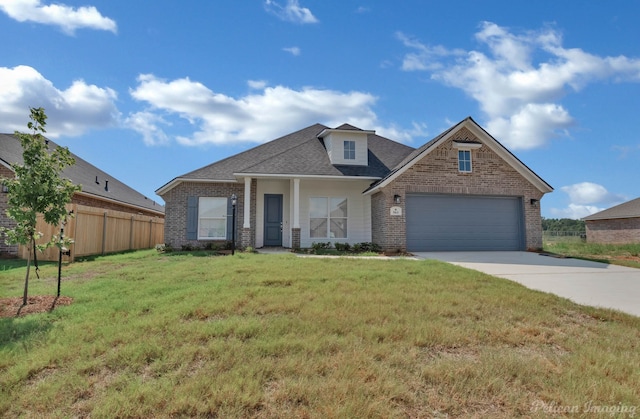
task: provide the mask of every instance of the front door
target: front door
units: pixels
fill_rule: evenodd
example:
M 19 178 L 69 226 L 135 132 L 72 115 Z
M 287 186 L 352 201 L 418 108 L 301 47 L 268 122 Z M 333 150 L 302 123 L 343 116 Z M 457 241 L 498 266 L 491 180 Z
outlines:
M 264 246 L 282 246 L 283 199 L 283 194 L 264 194 Z

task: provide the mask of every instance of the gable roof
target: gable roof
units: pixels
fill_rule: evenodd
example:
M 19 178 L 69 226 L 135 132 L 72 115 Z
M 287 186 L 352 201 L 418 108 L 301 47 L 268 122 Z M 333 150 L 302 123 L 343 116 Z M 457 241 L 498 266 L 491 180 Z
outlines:
M 83 159 L 71 153 L 75 161 L 75 165 L 65 168 L 61 175 L 71 180 L 74 184 L 83 186 L 80 194 L 105 201 L 110 201 L 123 205 L 155 212 L 160 215 L 164 214 L 164 206 L 148 198 L 117 179 L 89 163 Z M 13 171 L 12 164 L 23 164 L 23 151 L 20 141 L 14 134 L 0 134 L 0 163 Z M 49 140 L 49 147 L 59 147 L 54 141 Z M 104 189 L 108 180 L 108 190 Z
M 552 187 L 529 168 L 478 124 L 470 117 L 468 117 L 443 132 L 405 157 L 388 175 L 368 188 L 365 193 L 370 194 L 387 185 L 444 142 L 451 138 L 453 134 L 462 128 L 466 128 L 471 132 L 493 151 L 497 154 L 526 179 L 542 192 L 547 193 L 553 191 Z M 475 144 L 478 142 L 471 142 Z
M 320 135 L 329 128 L 321 124 L 315 124 L 203 167 L 175 178 L 158 189 L 156 193 L 161 195 L 182 182 L 236 182 L 238 177 L 249 176 L 275 176 L 328 177 L 359 177 L 365 179 L 377 180 L 383 177 L 408 154 L 413 150 L 413 148 L 377 135 L 372 131 L 363 131 L 358 128 L 345 124 L 340 126 L 339 130 L 357 130 L 367 134 L 369 166 L 332 165 Z
M 637 198 L 615 206 L 585 217 L 581 219 L 585 221 L 590 221 L 608 219 L 631 218 L 640 217 L 640 198 Z

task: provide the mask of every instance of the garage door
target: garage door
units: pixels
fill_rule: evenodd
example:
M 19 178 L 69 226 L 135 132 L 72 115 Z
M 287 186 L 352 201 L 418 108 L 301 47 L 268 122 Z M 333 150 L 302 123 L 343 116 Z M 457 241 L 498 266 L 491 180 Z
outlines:
M 494 250 L 524 250 L 524 224 L 520 197 L 500 197 L 459 195 L 409 194 L 406 199 L 407 247 L 408 251 L 453 251 Z

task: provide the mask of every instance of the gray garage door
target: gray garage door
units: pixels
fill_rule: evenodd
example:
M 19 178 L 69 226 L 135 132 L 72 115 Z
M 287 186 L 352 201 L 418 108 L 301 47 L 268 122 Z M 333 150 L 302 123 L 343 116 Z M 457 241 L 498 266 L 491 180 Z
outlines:
M 408 251 L 462 251 L 485 250 L 524 250 L 523 220 L 521 199 L 517 197 L 503 197 L 421 194 L 409 194 L 406 201 L 407 245 Z

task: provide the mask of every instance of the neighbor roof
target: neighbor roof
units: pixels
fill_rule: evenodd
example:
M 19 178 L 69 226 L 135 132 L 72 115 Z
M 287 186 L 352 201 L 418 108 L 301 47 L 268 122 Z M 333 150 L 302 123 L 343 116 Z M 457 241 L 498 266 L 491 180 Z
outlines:
M 375 180 L 383 177 L 408 154 L 412 152 L 413 148 L 377 135 L 370 131 L 363 131 L 358 128 L 345 124 L 335 130 L 359 130 L 367 135 L 369 164 L 365 166 L 332 165 L 323 142 L 319 135 L 329 128 L 321 124 L 315 124 L 308 127 L 255 147 L 175 178 L 157 190 L 156 193 L 161 194 L 181 182 L 190 181 L 235 182 L 238 176 L 283 175 L 349 177 L 361 177 Z
M 164 214 L 164 206 L 148 198 L 117 179 L 89 163 L 83 159 L 71 153 L 76 163 L 63 171 L 62 176 L 67 178 L 77 185 L 82 185 L 81 193 L 101 200 L 113 201 L 123 205 L 140 208 Z M 15 164 L 23 164 L 23 151 L 20 141 L 14 134 L 0 134 L 0 163 L 10 169 Z M 49 140 L 49 147 L 59 147 L 53 141 Z M 104 189 L 108 180 L 108 191 Z
M 610 208 L 591 215 L 583 218 L 584 221 L 592 221 L 597 220 L 610 219 L 631 218 L 640 217 L 640 198 L 635 199 Z

